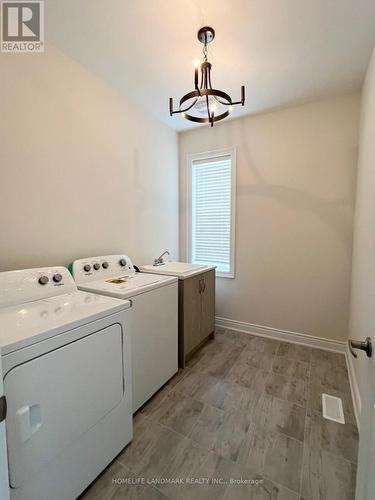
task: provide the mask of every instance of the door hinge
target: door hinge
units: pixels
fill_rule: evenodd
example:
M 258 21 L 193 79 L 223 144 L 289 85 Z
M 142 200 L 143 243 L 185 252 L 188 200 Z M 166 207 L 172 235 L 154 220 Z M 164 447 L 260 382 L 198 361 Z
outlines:
M 7 413 L 7 401 L 5 395 L 4 395 L 0 397 L 0 423 L 4 421 L 6 419 Z

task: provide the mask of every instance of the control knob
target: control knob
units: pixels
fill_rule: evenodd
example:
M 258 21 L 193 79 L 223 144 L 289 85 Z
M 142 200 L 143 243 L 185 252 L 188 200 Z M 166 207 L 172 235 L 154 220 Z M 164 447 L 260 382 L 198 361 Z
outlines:
M 55 274 L 53 277 L 53 281 L 56 283 L 58 283 L 62 281 L 62 275 L 60 274 Z
M 95 263 L 93 266 L 93 267 L 95 270 L 99 270 L 100 268 L 100 264 L 99 263 Z
M 89 272 L 91 270 L 91 266 L 89 264 L 85 264 L 83 268 L 85 272 Z
M 126 266 L 127 263 L 125 259 L 123 258 L 121 258 L 119 262 L 119 263 L 122 267 Z
M 41 276 L 38 281 L 40 285 L 45 285 L 49 282 L 49 278 L 46 276 Z
M 105 269 L 107 269 L 109 266 L 108 261 L 107 263 L 106 261 L 102 263 L 102 267 Z

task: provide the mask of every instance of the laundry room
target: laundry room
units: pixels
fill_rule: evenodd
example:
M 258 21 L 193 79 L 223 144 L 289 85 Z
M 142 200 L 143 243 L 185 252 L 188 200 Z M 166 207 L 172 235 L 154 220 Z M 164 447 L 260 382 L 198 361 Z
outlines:
M 375 191 L 375 3 L 370 0 L 235 0 L 229 3 L 221 0 L 108 0 L 6 0 L 0 8 L 0 500 L 168 500 L 207 499 L 242 500 L 373 500 L 375 496 L 375 365 L 372 346 L 375 336 Z

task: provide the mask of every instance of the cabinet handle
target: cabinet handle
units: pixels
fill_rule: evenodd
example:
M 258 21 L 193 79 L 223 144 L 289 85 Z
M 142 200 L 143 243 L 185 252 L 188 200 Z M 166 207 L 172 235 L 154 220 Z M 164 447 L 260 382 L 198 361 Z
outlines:
M 204 293 L 206 289 L 206 282 L 204 277 L 202 281 L 203 281 L 203 287 L 202 292 Z
M 203 284 L 202 279 L 200 279 L 199 282 L 199 292 L 201 295 L 202 291 L 202 282 Z

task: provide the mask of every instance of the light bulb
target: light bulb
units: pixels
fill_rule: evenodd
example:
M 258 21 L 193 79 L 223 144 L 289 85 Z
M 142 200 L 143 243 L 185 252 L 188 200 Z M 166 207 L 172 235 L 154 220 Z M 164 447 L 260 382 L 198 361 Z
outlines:
M 199 59 L 195 59 L 194 58 L 193 63 L 194 68 L 198 68 L 200 65 L 200 61 Z

